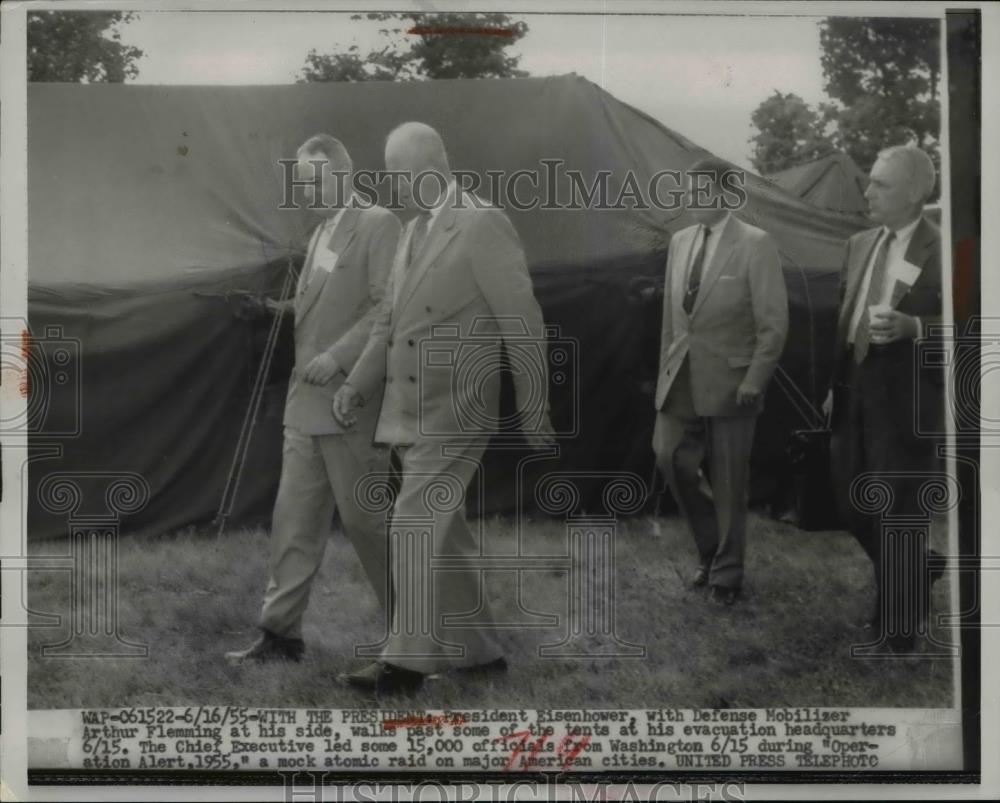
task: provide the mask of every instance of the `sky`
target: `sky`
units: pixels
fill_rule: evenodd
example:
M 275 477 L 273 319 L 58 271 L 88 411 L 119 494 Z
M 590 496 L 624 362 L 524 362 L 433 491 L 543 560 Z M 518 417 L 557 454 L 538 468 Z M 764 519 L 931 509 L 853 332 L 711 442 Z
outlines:
M 743 16 L 528 14 L 514 16 L 527 22 L 530 30 L 509 52 L 521 55 L 520 67 L 535 76 L 577 73 L 714 153 L 744 167 L 749 167 L 752 110 L 776 90 L 796 93 L 812 105 L 823 100 L 818 25 L 822 16 Z M 122 27 L 122 41 L 144 50 L 136 83 L 175 84 L 293 84 L 300 72 L 310 49 L 329 54 L 357 43 L 362 53 L 379 45 L 378 23 L 352 21 L 346 13 L 284 12 L 252 13 L 141 11 L 133 21 Z

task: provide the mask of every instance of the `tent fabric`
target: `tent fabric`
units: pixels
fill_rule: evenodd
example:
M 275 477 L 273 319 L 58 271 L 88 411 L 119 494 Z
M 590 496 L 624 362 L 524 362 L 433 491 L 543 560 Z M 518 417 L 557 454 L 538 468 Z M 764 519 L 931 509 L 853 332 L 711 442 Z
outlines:
M 868 213 L 868 206 L 864 196 L 869 179 L 848 154 L 841 152 L 836 152 L 825 157 L 769 174 L 767 178 L 788 192 L 823 210 L 866 217 Z
M 277 159 L 293 157 L 300 142 L 323 130 L 344 141 L 358 169 L 379 169 L 384 136 L 401 121 L 422 120 L 441 130 L 454 168 L 478 171 L 541 170 L 542 159 L 559 159 L 590 181 L 601 170 L 610 171 L 609 196 L 615 198 L 630 170 L 642 186 L 660 169 L 685 169 L 708 152 L 578 76 L 527 79 L 236 87 L 35 84 L 28 87 L 29 313 L 32 333 L 51 331 L 79 342 L 80 433 L 68 438 L 57 434 L 78 401 L 68 389 L 53 388 L 34 442 L 61 446 L 60 471 L 139 472 L 151 486 L 151 503 L 124 521 L 124 527 L 150 533 L 210 521 L 222 493 L 266 335 L 267 322 L 241 317 L 236 292 L 278 288 L 289 264 L 299 266 L 313 217 L 307 211 L 279 209 L 282 185 Z M 674 209 L 507 210 L 523 242 L 542 312 L 578 352 L 577 374 L 549 391 L 557 429 L 578 425 L 578 435 L 562 441 L 559 458 L 539 462 L 538 470 L 629 471 L 652 477 L 652 396 L 659 338 L 659 303 L 635 292 L 637 286 L 660 284 L 670 235 L 692 221 Z M 825 386 L 842 244 L 860 225 L 852 216 L 822 212 L 757 176 L 748 176 L 749 203 L 738 215 L 770 232 L 778 243 L 789 291 L 792 327 L 781 370 L 809 405 L 819 406 Z M 261 520 L 272 504 L 280 467 L 281 411 L 291 359 L 291 330 L 284 326 L 236 505 L 234 521 Z M 770 494 L 787 465 L 785 450 L 789 429 L 806 425 L 798 402 L 774 384 L 757 430 L 754 450 L 755 496 Z M 491 511 L 508 510 L 514 502 L 513 469 L 525 452 L 498 446 L 486 451 L 486 498 L 477 504 Z M 28 522 L 32 538 L 65 533 L 65 521 L 43 513 L 33 489 Z M 34 489 L 49 468 L 41 459 L 29 480 Z

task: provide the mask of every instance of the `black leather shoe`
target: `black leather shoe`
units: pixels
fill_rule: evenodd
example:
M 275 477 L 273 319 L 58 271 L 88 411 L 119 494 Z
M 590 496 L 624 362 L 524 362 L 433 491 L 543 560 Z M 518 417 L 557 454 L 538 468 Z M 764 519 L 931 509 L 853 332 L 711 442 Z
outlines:
M 305 649 L 304 643 L 301 639 L 281 637 L 274 634 L 267 630 L 263 630 L 262 634 L 258 640 L 248 648 L 241 651 L 227 652 L 225 656 L 227 660 L 238 663 L 253 661 L 260 663 L 282 661 L 300 662 Z
M 703 587 L 708 584 L 709 574 L 709 570 L 703 566 L 699 566 L 692 579 L 692 586 L 695 588 Z
M 735 604 L 740 594 L 740 588 L 730 588 L 714 585 L 710 589 L 710 600 L 714 603 L 726 606 L 731 606 Z
M 379 695 L 397 693 L 411 693 L 421 689 L 425 677 L 422 673 L 381 662 L 376 662 L 357 672 L 344 674 L 339 676 L 342 681 L 354 687 Z
M 508 669 L 508 665 L 504 657 L 500 656 L 492 661 L 472 666 L 455 668 L 454 672 L 461 675 L 478 676 L 493 675 L 506 673 Z

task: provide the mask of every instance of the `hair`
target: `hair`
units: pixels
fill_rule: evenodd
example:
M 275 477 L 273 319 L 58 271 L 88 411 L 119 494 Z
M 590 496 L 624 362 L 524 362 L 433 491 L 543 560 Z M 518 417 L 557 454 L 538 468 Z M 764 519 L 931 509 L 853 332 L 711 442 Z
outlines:
M 936 172 L 931 158 L 925 151 L 914 145 L 907 144 L 888 147 L 878 152 L 878 159 L 886 161 L 899 160 L 913 185 L 919 193 L 921 204 L 925 203 L 933 194 L 936 181 Z
M 349 172 L 353 172 L 353 163 L 347 149 L 339 140 L 325 133 L 318 133 L 308 138 L 298 149 L 298 155 L 307 154 L 321 154 L 329 160 L 334 169 Z
M 425 123 L 414 121 L 408 121 L 397 126 L 386 136 L 386 147 L 393 140 L 403 138 L 415 143 L 424 150 L 430 163 L 439 170 L 450 171 L 448 156 L 443 140 L 437 130 Z
M 739 170 L 727 161 L 715 156 L 708 156 L 699 160 L 686 169 L 688 174 L 695 173 L 708 175 L 716 186 L 721 185 L 723 175 Z

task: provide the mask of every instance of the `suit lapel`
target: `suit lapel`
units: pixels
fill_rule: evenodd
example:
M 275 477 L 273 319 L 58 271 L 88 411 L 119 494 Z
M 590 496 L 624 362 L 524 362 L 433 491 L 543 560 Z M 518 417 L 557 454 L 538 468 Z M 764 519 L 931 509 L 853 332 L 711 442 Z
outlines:
M 914 231 L 904 256 L 904 260 L 919 269 L 912 284 L 908 284 L 898 281 L 894 284 L 891 300 L 892 307 L 897 308 L 902 299 L 919 280 L 926 265 L 931 252 L 936 248 L 936 240 L 932 229 L 925 219 L 921 218 Z
M 449 204 L 443 208 L 432 223 L 425 237 L 422 252 L 418 255 L 415 263 L 404 266 L 403 285 L 397 299 L 397 310 L 402 309 L 410 299 L 431 266 L 457 232 L 455 224 L 456 213 L 450 199 Z M 409 231 L 405 240 L 403 254 L 404 264 L 407 257 L 415 223 L 411 222 Z
M 699 229 L 696 225 L 679 233 L 676 251 L 672 256 L 671 273 L 671 302 L 672 314 L 676 317 L 683 316 L 686 320 L 687 314 L 683 308 L 683 301 L 686 291 L 687 270 L 692 258 L 692 252 Z
M 735 245 L 738 239 L 740 222 L 734 217 L 730 216 L 719 241 L 713 253 L 712 259 L 705 269 L 698 294 L 693 307 L 691 315 L 694 316 L 702 306 L 723 269 L 733 255 Z
M 358 209 L 349 206 L 344 212 L 334 229 L 333 233 L 325 243 L 322 235 L 313 244 L 313 257 L 323 249 L 337 253 L 338 259 L 342 258 L 354 237 L 356 226 L 360 213 Z M 297 317 L 297 322 L 302 320 L 309 311 L 321 294 L 332 272 L 321 269 L 314 269 L 311 276 L 302 291 Z
M 303 319 L 303 303 L 306 296 L 306 291 L 313 265 L 317 243 L 325 227 L 325 223 L 320 223 L 315 228 L 310 238 L 305 260 L 299 274 L 294 301 L 295 322 L 296 326 Z
M 866 268 L 869 263 L 874 249 L 880 238 L 882 227 L 867 231 L 857 250 L 859 258 L 849 261 L 847 268 L 847 276 L 844 300 L 841 306 L 838 327 L 842 335 L 846 336 L 846 327 L 854 310 L 857 296 Z
M 407 224 L 394 256 L 393 269 L 393 320 L 395 320 L 395 311 L 398 307 L 399 303 L 406 281 L 407 258 L 409 253 L 416 221 L 415 217 Z

